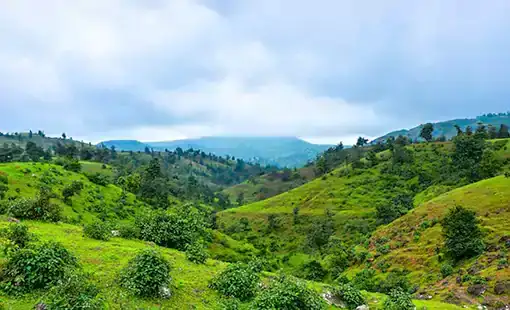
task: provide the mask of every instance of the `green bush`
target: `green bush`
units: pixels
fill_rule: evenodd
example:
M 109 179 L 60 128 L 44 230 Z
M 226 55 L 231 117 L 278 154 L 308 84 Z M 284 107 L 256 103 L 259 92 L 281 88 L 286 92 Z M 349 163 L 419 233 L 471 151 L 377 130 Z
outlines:
M 140 232 L 139 228 L 135 225 L 131 223 L 127 223 L 119 225 L 118 230 L 120 237 L 127 239 L 138 239 L 140 236 Z
M 65 279 L 61 281 L 58 285 L 51 288 L 48 294 L 43 301 L 46 306 L 50 309 L 88 309 L 95 310 L 104 309 L 104 302 L 98 295 L 100 291 L 95 285 L 91 283 L 89 277 L 80 273 L 72 272 L 67 275 Z
M 310 310 L 319 310 L 326 309 L 326 305 L 322 298 L 314 291 L 308 288 L 305 283 L 294 278 L 283 276 L 279 276 L 277 279 L 273 280 L 268 289 L 263 290 L 256 298 L 253 303 L 251 309 L 266 310 L 274 309 L 297 310 L 305 309 Z
M 40 194 L 34 199 L 20 198 L 11 202 L 8 208 L 7 212 L 10 216 L 21 219 L 29 219 L 56 222 L 61 219 L 61 215 L 62 209 L 57 205 L 50 202 L 50 192 L 45 189 L 41 189 Z
M 164 291 L 169 289 L 168 287 L 171 281 L 171 278 L 169 274 L 171 267 L 170 263 L 162 256 L 162 254 L 152 249 L 146 249 L 136 255 L 121 272 L 120 277 L 120 285 L 135 295 L 143 297 L 155 297 L 162 296 Z
M 464 258 L 469 258 L 477 255 L 483 252 L 485 247 L 482 238 L 482 233 L 479 227 L 475 212 L 466 209 L 460 206 L 456 206 L 446 215 L 442 222 L 443 235 L 445 239 L 445 245 L 446 251 L 456 262 Z
M 441 265 L 440 269 L 441 275 L 442 273 L 443 278 L 445 278 L 453 274 L 453 269 L 452 265 L 448 263 L 445 263 Z
M 17 249 L 26 247 L 27 244 L 35 238 L 29 231 L 28 226 L 22 223 L 12 223 L 6 228 L 0 229 L 0 235 L 5 238 L 9 240 L 9 244 L 6 249 L 13 247 Z
M 104 174 L 100 173 L 89 173 L 84 175 L 93 183 L 102 186 L 106 186 L 113 182 L 112 181 L 110 177 Z
M 342 284 L 337 287 L 333 289 L 333 294 L 337 297 L 344 302 L 348 309 L 355 309 L 359 306 L 365 304 L 365 299 L 360 291 L 349 284 Z
M 371 291 L 375 291 L 377 287 L 377 284 L 375 278 L 375 270 L 371 269 L 365 269 L 360 272 L 356 274 L 354 278 L 353 277 L 352 285 L 358 289 L 362 290 Z
M 406 292 L 409 292 L 411 288 L 411 285 L 407 277 L 408 272 L 401 270 L 392 270 L 388 275 L 380 284 L 380 291 L 386 294 L 396 289 L 400 289 Z
M 384 309 L 387 310 L 412 310 L 416 309 L 416 308 L 412 301 L 411 296 L 411 295 L 399 289 L 397 289 L 390 292 L 388 298 L 385 300 L 384 305 Z
M 84 235 L 90 238 L 98 240 L 108 241 L 111 237 L 112 235 L 110 227 L 107 223 L 100 221 L 96 221 L 92 223 L 85 225 L 83 229 Z
M 322 267 L 321 263 L 315 260 L 313 260 L 303 265 L 302 269 L 300 272 L 300 276 L 308 280 L 318 281 L 322 281 L 325 277 L 327 275 L 327 271 Z
M 81 171 L 81 165 L 78 160 L 65 160 L 63 164 L 63 168 L 69 171 L 75 172 L 78 173 Z
M 213 289 L 217 291 L 224 296 L 237 298 L 243 301 L 249 300 L 256 295 L 260 281 L 259 273 L 251 265 L 240 263 L 230 265 L 222 272 L 214 278 L 212 280 L 210 286 Z
M 190 261 L 197 264 L 204 264 L 209 256 L 209 255 L 203 242 L 199 241 L 195 242 L 186 246 L 186 258 Z
M 3 288 L 7 293 L 27 292 L 37 289 L 45 288 L 62 280 L 69 269 L 77 267 L 77 260 L 69 251 L 60 244 L 55 242 L 46 242 L 41 244 L 24 248 L 10 254 L 1 275 L 1 284 Z
M 73 181 L 72 183 L 64 187 L 62 191 L 62 195 L 64 199 L 65 202 L 69 202 L 71 197 L 75 195 L 75 194 L 79 194 L 83 188 L 84 187 L 83 182 L 79 181 Z

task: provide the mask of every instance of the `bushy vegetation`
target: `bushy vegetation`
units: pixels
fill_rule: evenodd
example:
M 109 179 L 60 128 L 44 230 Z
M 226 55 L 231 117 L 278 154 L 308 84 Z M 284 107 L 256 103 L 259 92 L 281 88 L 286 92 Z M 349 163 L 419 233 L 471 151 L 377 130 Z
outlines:
M 60 283 L 50 289 L 48 295 L 44 297 L 43 304 L 49 309 L 86 309 L 97 310 L 104 309 L 104 300 L 99 296 L 100 290 L 91 281 L 88 276 L 79 272 L 71 272 L 58 282 Z
M 228 265 L 228 267 L 211 281 L 210 287 L 218 292 L 222 295 L 228 297 L 232 297 L 240 299 L 242 301 L 248 300 L 254 297 L 258 291 L 260 280 L 258 272 L 253 265 L 239 263 Z
M 306 286 L 304 282 L 294 278 L 286 276 L 280 276 L 271 282 L 268 288 L 263 290 L 256 298 L 253 303 L 252 308 L 262 310 L 278 309 L 291 310 L 299 310 L 304 309 L 315 310 L 326 309 L 326 305 L 323 299 L 314 291 Z
M 27 219 L 49 221 L 55 222 L 60 220 L 62 216 L 61 217 L 62 208 L 51 202 L 50 199 L 52 194 L 50 190 L 42 186 L 39 193 L 34 199 L 19 198 L 11 202 L 7 209 L 8 215 L 21 219 Z
M 167 297 L 165 291 L 170 289 L 169 286 L 171 282 L 170 272 L 171 266 L 169 262 L 158 252 L 155 250 L 149 249 L 142 251 L 133 258 L 121 272 L 119 282 L 121 286 L 133 294 L 142 297 Z
M 95 221 L 95 222 L 88 224 L 85 225 L 83 229 L 84 235 L 90 238 L 91 238 L 104 241 L 108 241 L 112 236 L 111 228 L 109 224 L 101 221 Z
M 391 310 L 413 310 L 417 308 L 413 303 L 410 294 L 402 290 L 396 289 L 390 292 L 388 298 L 384 302 L 384 309 Z
M 348 309 L 355 309 L 359 306 L 365 304 L 365 299 L 361 291 L 355 288 L 349 284 L 341 284 L 333 289 L 333 294 L 341 300 L 342 300 Z
M 63 188 L 62 193 L 63 198 L 66 203 L 70 204 L 71 202 L 70 198 L 76 194 L 80 193 L 84 186 L 82 181 L 73 181 L 72 183 L 68 185 Z
M 464 258 L 469 258 L 477 255 L 483 252 L 485 246 L 484 245 L 481 232 L 478 223 L 475 212 L 466 209 L 460 206 L 452 208 L 442 222 L 443 233 L 445 240 L 445 250 L 456 262 Z
M 201 241 L 197 241 L 192 244 L 190 244 L 186 245 L 186 258 L 190 261 L 197 264 L 204 264 L 209 257 L 205 244 Z
M 37 245 L 32 245 L 11 253 L 2 271 L 1 277 L 1 283 L 4 290 L 9 293 L 18 293 L 29 292 L 37 289 L 46 288 L 51 285 L 54 285 L 63 279 L 68 271 L 77 267 L 77 261 L 74 255 L 60 244 L 55 242 L 45 242 Z

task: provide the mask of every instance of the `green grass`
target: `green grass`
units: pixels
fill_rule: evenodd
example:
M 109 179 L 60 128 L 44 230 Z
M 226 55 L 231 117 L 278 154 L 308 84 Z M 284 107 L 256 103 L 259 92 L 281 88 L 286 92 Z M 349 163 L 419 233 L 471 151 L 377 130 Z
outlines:
M 84 173 L 91 173 L 89 174 L 98 173 L 103 174 L 108 176 L 112 176 L 113 174 L 113 170 L 111 166 L 107 165 L 103 165 L 102 163 L 86 161 L 80 161 L 81 167 L 81 171 Z M 102 167 L 104 166 L 105 168 Z
M 41 185 L 45 185 L 50 187 L 57 197 L 51 200 L 54 203 L 60 205 L 63 209 L 63 214 L 67 222 L 87 223 L 92 221 L 102 214 L 108 219 L 117 221 L 124 220 L 131 218 L 138 212 L 143 212 L 144 207 L 143 203 L 139 202 L 133 194 L 127 193 L 126 205 L 122 206 L 118 203 L 122 195 L 122 190 L 114 185 L 102 186 L 97 185 L 91 182 L 82 174 L 71 172 L 66 170 L 59 166 L 45 163 L 2 163 L 0 166 L 0 174 L 7 175 L 9 184 L 9 188 L 6 197 L 24 197 L 31 198 L 36 196 Z M 71 198 L 72 205 L 65 204 L 62 197 L 62 189 L 67 185 L 71 184 L 74 180 L 83 182 L 84 186 L 83 190 Z M 96 165 L 88 164 L 87 167 L 96 167 Z

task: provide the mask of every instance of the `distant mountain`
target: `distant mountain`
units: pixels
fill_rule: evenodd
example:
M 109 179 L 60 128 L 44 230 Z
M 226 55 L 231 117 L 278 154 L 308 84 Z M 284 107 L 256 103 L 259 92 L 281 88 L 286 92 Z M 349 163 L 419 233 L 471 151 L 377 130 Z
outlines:
M 454 137 L 457 133 L 455 126 L 456 125 L 460 126 L 464 131 L 467 126 L 471 126 L 474 131 L 480 122 L 486 126 L 490 125 L 495 126 L 498 130 L 501 124 L 503 124 L 510 126 L 510 113 L 500 113 L 498 114 L 488 114 L 474 118 L 466 119 L 456 119 L 434 123 L 434 128 L 433 137 L 436 138 L 443 135 L 448 139 Z M 372 143 L 382 142 L 391 136 L 396 137 L 400 135 L 406 136 L 414 140 L 418 139 L 423 124 L 408 130 L 404 129 L 391 132 L 372 141 Z
M 314 159 L 317 155 L 332 146 L 329 145 L 316 145 L 294 137 L 202 137 L 204 138 L 170 141 L 156 142 L 148 142 L 144 143 L 132 140 L 116 140 L 101 142 L 109 147 L 114 146 L 119 150 L 134 151 L 143 151 L 147 146 L 155 150 L 162 151 L 166 149 L 173 150 L 180 148 L 185 150 L 191 148 L 221 156 L 229 155 L 248 161 L 256 162 L 262 164 L 276 165 L 282 167 L 299 167 L 304 165 L 310 160 Z

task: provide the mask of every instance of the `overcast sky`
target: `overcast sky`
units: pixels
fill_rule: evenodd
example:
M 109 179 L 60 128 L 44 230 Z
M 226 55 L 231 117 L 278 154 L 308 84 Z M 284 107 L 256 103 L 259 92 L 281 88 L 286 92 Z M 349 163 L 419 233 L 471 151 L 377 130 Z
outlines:
M 21 131 L 42 129 L 51 135 L 66 132 L 69 136 L 95 142 L 105 139 L 136 139 L 148 141 L 215 135 L 299 136 L 318 142 L 352 142 L 357 135 L 374 137 L 395 129 L 411 127 L 429 121 L 474 116 L 483 113 L 510 110 L 510 1 L 504 0 L 419 0 L 352 0 L 95 0 L 0 0 L 0 131 Z

